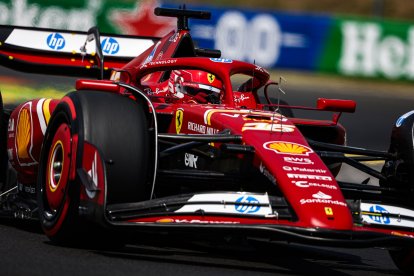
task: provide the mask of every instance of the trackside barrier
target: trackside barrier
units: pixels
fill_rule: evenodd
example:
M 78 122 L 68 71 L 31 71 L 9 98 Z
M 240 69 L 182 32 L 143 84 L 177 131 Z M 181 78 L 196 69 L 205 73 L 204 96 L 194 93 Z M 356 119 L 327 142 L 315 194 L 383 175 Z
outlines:
M 385 20 L 370 20 L 365 18 L 345 17 L 271 11 L 222 8 L 211 6 L 200 6 L 188 5 L 186 8 L 208 10 L 212 12 L 212 21 L 190 20 L 192 35 L 199 47 L 221 49 L 224 58 L 244 60 L 269 68 L 273 68 L 335 73 L 340 75 L 375 78 L 384 78 L 392 80 L 414 80 L 414 23 Z M 70 0 L 55 1 L 52 6 L 51 0 L 0 0 L 0 24 L 13 25 L 21 25 L 85 31 L 96 24 L 102 32 L 131 34 L 149 36 L 161 36 L 173 29 L 176 23 L 173 18 L 158 18 L 153 15 L 153 9 L 157 6 L 178 8 L 178 2 L 147 0 L 128 1 L 104 0 Z M 106 40 L 101 48 L 114 52 L 122 49 L 115 48 L 117 41 Z M 47 43 L 58 49 L 65 42 L 56 34 Z

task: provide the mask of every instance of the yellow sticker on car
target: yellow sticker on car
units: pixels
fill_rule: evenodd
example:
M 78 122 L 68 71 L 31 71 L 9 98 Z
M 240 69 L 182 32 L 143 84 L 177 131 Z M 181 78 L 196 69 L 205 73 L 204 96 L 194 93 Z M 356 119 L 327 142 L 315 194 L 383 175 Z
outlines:
M 175 119 L 176 133 L 178 134 L 180 133 L 183 122 L 183 116 L 184 114 L 182 109 L 177 109 Z

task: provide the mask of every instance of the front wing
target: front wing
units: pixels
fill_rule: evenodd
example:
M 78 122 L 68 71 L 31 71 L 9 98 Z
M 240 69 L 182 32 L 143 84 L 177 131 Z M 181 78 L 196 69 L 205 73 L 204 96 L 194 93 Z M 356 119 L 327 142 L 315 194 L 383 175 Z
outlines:
M 414 220 L 413 211 L 395 206 L 385 206 L 367 202 L 348 202 L 355 220 L 353 229 L 339 230 L 324 228 L 313 228 L 307 227 L 295 221 L 295 215 L 283 198 L 261 194 L 224 192 L 226 193 L 211 193 L 191 194 L 158 199 L 136 203 L 109 205 L 106 210 L 106 220 L 111 225 L 124 230 L 151 232 L 164 232 L 202 236 L 220 236 L 224 235 L 266 239 L 273 241 L 282 241 L 324 246 L 353 247 L 361 248 L 368 247 L 396 247 L 414 243 L 414 235 L 412 231 Z

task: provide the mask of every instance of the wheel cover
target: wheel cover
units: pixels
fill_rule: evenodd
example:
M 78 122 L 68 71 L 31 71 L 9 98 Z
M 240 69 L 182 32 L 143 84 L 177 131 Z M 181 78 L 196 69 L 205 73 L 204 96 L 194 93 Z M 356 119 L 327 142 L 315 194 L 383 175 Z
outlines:
M 71 135 L 69 126 L 66 124 L 61 124 L 58 128 L 53 138 L 48 155 L 46 170 L 46 184 L 44 188 L 46 191 L 46 197 L 50 212 L 49 216 L 53 216 L 65 202 L 66 194 L 66 190 L 69 178 L 70 158 Z

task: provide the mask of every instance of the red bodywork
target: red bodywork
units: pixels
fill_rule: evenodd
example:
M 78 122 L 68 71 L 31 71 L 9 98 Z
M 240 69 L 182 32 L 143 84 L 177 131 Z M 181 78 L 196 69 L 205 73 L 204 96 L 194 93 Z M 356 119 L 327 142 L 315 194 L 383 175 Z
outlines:
M 233 135 L 241 136 L 241 144 L 254 149 L 253 157 L 248 158 L 252 168 L 260 173 L 275 187 L 285 199 L 293 215 L 288 219 L 281 219 L 274 213 L 257 216 L 244 213 L 208 214 L 187 213 L 136 217 L 117 222 L 112 224 L 171 226 L 178 225 L 247 225 L 286 226 L 305 230 L 375 232 L 398 236 L 412 237 L 411 232 L 356 226 L 353 215 L 335 178 L 337 171 L 330 168 L 310 145 L 302 130 L 315 127 L 320 131 L 324 129 L 334 129 L 335 136 L 326 142 L 341 145 L 345 145 L 345 130 L 338 122 L 340 112 L 354 112 L 356 103 L 351 101 L 328 99 L 320 99 L 316 108 L 299 108 L 336 112 L 332 120 L 314 120 L 286 117 L 273 110 L 274 104 L 264 102 L 258 91 L 269 82 L 269 73 L 260 66 L 239 61 L 197 56 L 188 30 L 183 29 L 167 35 L 137 57 L 128 62 L 114 61 L 110 65 L 122 65 L 122 68 L 115 70 L 110 80 L 79 80 L 75 85 L 80 94 L 85 90 L 98 90 L 104 93 L 115 93 L 128 96 L 133 100 L 137 98 L 117 83 L 122 82 L 138 88 L 150 98 L 155 109 L 149 111 L 169 122 L 159 132 L 185 136 L 186 134 L 215 135 L 227 130 Z M 37 166 L 45 128 L 54 109 L 59 102 L 66 101 L 69 105 L 73 104 L 68 97 L 61 100 L 34 100 L 21 104 L 10 114 L 8 133 L 8 146 L 9 160 L 18 173 L 18 181 L 24 185 L 32 185 L 36 179 Z M 164 77 L 165 72 L 177 69 L 198 69 L 210 72 L 223 82 L 223 92 L 220 104 L 199 104 L 172 97 L 168 89 L 168 78 Z M 83 169 L 87 172 L 95 170 L 97 189 L 92 193 L 82 190 L 81 199 L 85 206 L 101 209 L 106 213 L 105 198 L 105 164 L 94 145 L 85 144 L 83 155 L 72 158 L 82 158 Z M 232 85 L 232 76 L 239 74 L 246 75 L 254 79 L 250 85 L 240 90 Z M 62 58 L 59 63 L 66 66 L 79 66 Z M 214 142 L 209 145 L 217 150 L 221 149 L 222 143 Z M 35 62 L 50 64 L 49 60 L 40 56 Z M 235 155 L 240 160 L 247 161 L 247 157 L 243 154 Z M 75 177 L 75 168 L 71 167 L 71 178 Z M 78 145 L 74 140 L 72 153 Z M 4 55 L 12 55 L 12 53 L 0 51 Z M 108 215 L 103 216 L 111 223 Z M 196 165 L 197 158 L 191 160 Z M 261 186 L 260 182 L 251 184 Z M 234 191 L 242 195 L 242 191 Z

